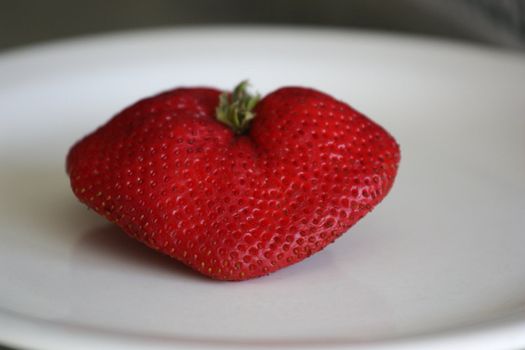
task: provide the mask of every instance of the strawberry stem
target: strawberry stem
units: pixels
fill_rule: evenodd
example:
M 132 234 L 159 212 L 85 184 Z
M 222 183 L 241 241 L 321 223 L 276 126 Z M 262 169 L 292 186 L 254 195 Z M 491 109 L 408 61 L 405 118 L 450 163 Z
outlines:
M 227 125 L 238 135 L 242 134 L 248 130 L 251 121 L 255 116 L 253 109 L 260 99 L 260 95 L 258 94 L 252 95 L 248 93 L 247 88 L 249 84 L 246 80 L 240 83 L 236 86 L 231 94 L 225 91 L 219 97 L 219 104 L 216 110 L 216 114 L 217 120 Z

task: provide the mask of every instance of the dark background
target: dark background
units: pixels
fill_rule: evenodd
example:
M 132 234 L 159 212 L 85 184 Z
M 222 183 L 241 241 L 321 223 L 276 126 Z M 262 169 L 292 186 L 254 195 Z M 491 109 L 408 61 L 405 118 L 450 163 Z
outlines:
M 230 25 L 237 24 L 327 26 L 366 30 L 397 32 L 443 38 L 491 46 L 508 50 L 523 50 L 525 46 L 525 1 L 519 0 L 320 0 L 225 0 L 172 0 L 130 1 L 118 0 L 68 1 L 64 0 L 34 1 L 12 1 L 0 0 L 0 52 L 27 45 L 53 40 L 114 31 L 157 27 L 199 25 Z M 8 349 L 0 345 L 0 350 Z
M 129 1 L 119 0 L 68 1 L 64 0 L 32 1 L 14 1 L 0 0 L 0 51 L 15 47 L 54 39 L 101 33 L 110 31 L 168 26 L 216 24 L 228 25 L 235 24 L 270 24 L 328 26 L 399 32 L 443 37 L 515 49 L 523 49 L 525 45 L 525 1 L 521 0 L 291 0 L 174 0 Z

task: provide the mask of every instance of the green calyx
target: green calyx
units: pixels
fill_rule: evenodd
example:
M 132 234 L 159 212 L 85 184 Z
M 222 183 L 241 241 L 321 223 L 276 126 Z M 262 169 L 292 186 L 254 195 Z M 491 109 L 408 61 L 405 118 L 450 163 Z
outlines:
M 223 92 L 219 97 L 219 104 L 216 110 L 216 114 L 217 120 L 227 125 L 238 135 L 242 134 L 248 130 L 251 120 L 253 120 L 255 116 L 253 110 L 260 99 L 260 95 L 258 94 L 252 95 L 248 93 L 247 88 L 249 84 L 248 81 L 243 81 L 234 88 L 233 93 Z

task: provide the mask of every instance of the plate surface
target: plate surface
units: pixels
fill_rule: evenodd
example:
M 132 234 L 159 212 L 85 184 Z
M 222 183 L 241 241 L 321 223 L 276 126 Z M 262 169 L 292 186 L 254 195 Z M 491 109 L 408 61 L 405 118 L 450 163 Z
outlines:
M 170 349 L 265 348 L 422 349 L 513 349 L 525 346 L 525 91 L 525 57 L 445 42 L 375 34 L 327 30 L 248 28 L 208 28 L 127 33 L 45 45 L 9 52 L 0 57 L 0 165 L 0 342 L 38 349 Z M 64 169 L 64 157 L 70 145 L 125 106 L 142 97 L 179 85 L 209 85 L 227 89 L 246 77 L 263 94 L 283 85 L 303 85 L 321 89 L 347 102 L 379 122 L 397 138 L 403 151 L 398 179 L 388 198 L 332 246 L 303 262 L 263 278 L 239 283 L 215 282 L 199 276 L 179 264 L 136 243 L 79 204 L 72 195 Z

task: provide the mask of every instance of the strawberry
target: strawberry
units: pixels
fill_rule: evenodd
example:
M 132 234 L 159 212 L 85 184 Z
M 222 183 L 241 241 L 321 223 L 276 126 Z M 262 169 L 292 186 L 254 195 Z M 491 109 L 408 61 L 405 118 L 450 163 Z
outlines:
M 176 259 L 207 276 L 221 280 L 243 280 L 265 275 L 300 261 L 322 249 L 345 232 L 380 202 L 389 191 L 396 175 L 400 156 L 398 144 L 384 129 L 346 104 L 316 90 L 299 87 L 281 88 L 262 99 L 249 95 L 244 81 L 230 95 L 211 88 L 177 88 L 140 101 L 123 110 L 104 125 L 74 145 L 67 156 L 67 169 L 74 194 L 85 204 L 122 228 L 125 232 L 148 246 Z

